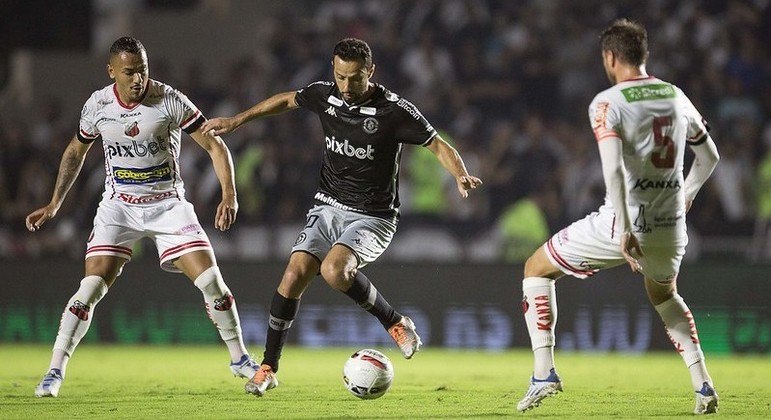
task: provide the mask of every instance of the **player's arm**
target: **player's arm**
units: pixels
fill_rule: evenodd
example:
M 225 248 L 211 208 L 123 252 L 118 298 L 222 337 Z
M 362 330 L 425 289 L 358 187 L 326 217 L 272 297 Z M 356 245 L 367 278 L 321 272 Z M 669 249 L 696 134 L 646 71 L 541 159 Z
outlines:
M 696 157 L 684 182 L 684 191 L 685 195 L 686 211 L 689 210 L 695 197 L 702 186 L 710 176 L 717 164 L 720 158 L 715 143 L 707 133 L 702 138 L 695 142 L 689 144 Z
M 455 178 L 458 190 L 463 198 L 468 198 L 468 189 L 473 189 L 482 184 L 482 181 L 477 177 L 469 175 L 462 159 L 457 150 L 450 145 L 437 134 L 426 147 L 434 154 L 444 168 Z
M 222 231 L 227 230 L 235 222 L 238 209 L 237 195 L 235 185 L 234 166 L 230 152 L 228 148 L 219 136 L 213 136 L 209 131 L 205 131 L 200 126 L 195 132 L 191 133 L 191 137 L 209 154 L 213 164 L 216 175 L 220 183 L 222 191 L 222 199 L 220 204 L 218 205 L 215 217 L 215 227 Z
M 81 171 L 86 155 L 92 143 L 83 143 L 75 135 L 66 148 L 62 156 L 56 181 L 53 193 L 49 204 L 34 211 L 27 216 L 25 220 L 26 226 L 28 230 L 33 232 L 37 230 L 47 221 L 55 216 L 60 208 L 68 192 Z
M 277 94 L 232 117 L 223 117 L 210 119 L 203 124 L 201 128 L 205 133 L 214 130 L 214 135 L 220 135 L 231 132 L 247 122 L 257 118 L 279 114 L 299 107 L 295 100 L 297 91 L 291 91 Z
M 613 205 L 616 215 L 617 224 L 620 229 L 622 253 L 633 271 L 637 273 L 640 269 L 639 263 L 632 252 L 636 253 L 638 258 L 643 255 L 637 238 L 633 235 L 631 217 L 627 202 L 628 190 L 626 183 L 626 171 L 623 160 L 621 139 L 615 136 L 605 136 L 597 142 L 602 164 L 603 175 L 609 199 Z

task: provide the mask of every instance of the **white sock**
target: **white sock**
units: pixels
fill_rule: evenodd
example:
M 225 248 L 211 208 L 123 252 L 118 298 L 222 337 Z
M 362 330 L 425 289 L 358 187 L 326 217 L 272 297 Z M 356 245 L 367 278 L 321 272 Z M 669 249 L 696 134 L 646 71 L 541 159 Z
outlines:
M 706 361 L 702 360 L 689 366 L 689 370 L 691 377 L 693 386 L 696 391 L 700 391 L 705 381 L 711 386 L 713 386 L 713 383 L 708 373 L 706 367 L 705 362 Z
M 68 302 L 62 315 L 57 337 L 54 345 L 50 368 L 60 369 L 63 376 L 68 361 L 78 344 L 85 335 L 93 318 L 95 307 L 107 292 L 108 288 L 103 278 L 91 275 L 82 279 L 79 288 Z
M 555 330 L 557 318 L 557 312 L 555 286 L 555 280 L 539 277 L 528 277 L 523 280 L 523 311 L 534 354 L 534 369 L 533 376 L 537 379 L 546 379 L 554 365 L 553 351 L 555 343 Z
M 225 283 L 217 266 L 212 266 L 199 275 L 193 283 L 202 291 L 204 298 L 208 315 L 218 330 L 229 351 L 233 362 L 239 361 L 243 355 L 248 354 L 244 344 L 235 300 Z
M 712 383 L 706 370 L 703 353 L 700 347 L 696 326 L 692 314 L 680 295 L 676 293 L 672 298 L 654 307 L 664 322 L 669 337 L 676 349 L 680 354 L 689 370 L 694 388 L 700 390 L 704 382 Z

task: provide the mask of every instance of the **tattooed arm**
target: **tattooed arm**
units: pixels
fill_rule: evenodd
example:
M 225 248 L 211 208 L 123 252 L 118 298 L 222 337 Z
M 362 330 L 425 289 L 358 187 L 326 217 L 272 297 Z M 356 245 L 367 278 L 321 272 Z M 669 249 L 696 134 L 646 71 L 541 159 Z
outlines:
M 81 170 L 86 154 L 90 148 L 92 143 L 85 144 L 79 141 L 77 137 L 73 137 L 64 152 L 61 161 L 54 189 L 51 200 L 47 205 L 34 211 L 27 216 L 25 221 L 27 229 L 34 232 L 47 221 L 55 216 L 62 204 L 67 194 Z

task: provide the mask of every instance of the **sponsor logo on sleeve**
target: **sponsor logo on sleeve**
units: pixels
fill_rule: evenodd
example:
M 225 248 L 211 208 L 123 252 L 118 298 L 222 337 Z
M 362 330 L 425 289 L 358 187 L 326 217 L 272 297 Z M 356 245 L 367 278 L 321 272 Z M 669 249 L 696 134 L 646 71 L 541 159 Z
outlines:
M 343 106 L 344 102 L 340 99 L 336 97 L 330 95 L 327 99 L 327 102 L 335 106 L 339 106 L 337 107 Z
M 609 102 L 599 102 L 596 106 L 594 113 L 594 122 L 592 128 L 595 129 L 603 127 L 606 125 L 607 113 L 609 106 Z

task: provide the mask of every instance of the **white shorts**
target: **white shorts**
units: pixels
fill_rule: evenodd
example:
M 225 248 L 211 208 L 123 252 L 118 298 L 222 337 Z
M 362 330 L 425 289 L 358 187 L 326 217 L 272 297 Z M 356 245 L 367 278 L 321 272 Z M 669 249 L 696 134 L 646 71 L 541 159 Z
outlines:
M 94 221 L 94 227 L 88 240 L 85 258 L 101 255 L 111 255 L 131 260 L 133 243 L 144 237 L 149 237 L 155 242 L 160 261 L 160 265 L 163 270 L 173 272 L 182 272 L 171 263 L 175 259 L 190 252 L 202 250 L 212 250 L 208 237 L 200 225 L 192 205 L 185 200 L 170 199 L 147 205 L 131 205 L 115 200 L 105 200 L 100 202 Z
M 552 236 L 544 245 L 545 253 L 552 264 L 566 274 L 581 278 L 585 278 L 603 269 L 627 263 L 621 252 L 620 236 L 614 228 L 615 214 L 595 212 L 573 223 Z M 643 274 L 647 277 L 659 282 L 667 282 L 673 280 L 677 275 L 685 250 L 685 246 L 646 244 L 641 246 L 645 257 L 639 259 Z
M 341 244 L 351 249 L 357 257 L 359 268 L 376 260 L 387 248 L 391 241 L 396 230 L 396 224 L 388 220 L 351 211 L 339 209 L 328 205 L 316 205 L 308 212 L 306 225 L 298 237 L 291 252 L 303 251 L 313 255 L 322 262 L 334 244 Z

